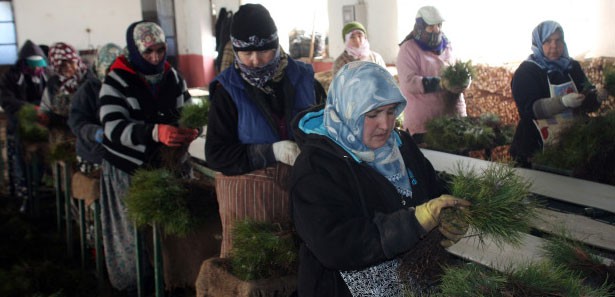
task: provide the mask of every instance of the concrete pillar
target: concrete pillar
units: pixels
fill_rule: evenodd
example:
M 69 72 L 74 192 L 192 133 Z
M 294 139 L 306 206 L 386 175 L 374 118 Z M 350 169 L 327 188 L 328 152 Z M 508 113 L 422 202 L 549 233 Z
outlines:
M 192 0 L 175 1 L 176 30 L 178 50 L 177 65 L 178 70 L 182 75 L 186 81 L 189 87 L 206 87 L 214 77 L 215 40 L 213 32 L 214 28 L 210 1 Z

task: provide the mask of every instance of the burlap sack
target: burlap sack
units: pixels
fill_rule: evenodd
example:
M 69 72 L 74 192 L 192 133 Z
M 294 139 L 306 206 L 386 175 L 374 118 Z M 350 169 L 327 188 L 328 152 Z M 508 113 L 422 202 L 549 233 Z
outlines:
M 283 297 L 292 296 L 296 290 L 297 282 L 297 275 L 292 275 L 276 278 L 265 279 L 250 281 L 244 281 L 239 279 L 230 273 L 230 265 L 228 259 L 211 258 L 203 262 L 195 285 L 197 297 L 225 297 L 229 296 L 242 297 Z
M 79 200 L 85 200 L 85 204 L 88 206 L 98 199 L 100 195 L 100 180 L 98 175 L 89 176 L 77 170 L 72 176 L 71 184 L 72 188 L 72 197 Z

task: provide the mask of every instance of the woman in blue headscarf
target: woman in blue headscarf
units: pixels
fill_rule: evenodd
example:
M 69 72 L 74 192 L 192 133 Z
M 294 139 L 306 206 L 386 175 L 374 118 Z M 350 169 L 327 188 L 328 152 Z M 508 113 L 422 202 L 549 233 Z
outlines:
M 543 21 L 532 31 L 532 54 L 518 68 L 515 72 L 512 81 L 512 92 L 519 114 L 520 119 L 511 145 L 510 154 L 520 167 L 531 167 L 531 157 L 545 145 L 557 140 L 557 130 L 571 120 L 573 116 L 597 110 L 606 94 L 603 90 L 597 91 L 589 82 L 579 63 L 569 56 L 561 25 L 554 21 Z
M 439 225 L 439 214 L 442 207 L 469 206 L 468 201 L 448 195 L 432 166 L 407 132 L 394 130 L 395 120 L 404 109 L 406 101 L 389 72 L 375 63 L 356 61 L 343 66 L 332 82 L 325 105 L 311 109 L 299 115 L 294 131 L 301 152 L 296 160 L 290 187 L 293 222 L 300 238 L 298 296 L 401 296 L 406 284 L 415 292 L 423 291 L 413 283 L 400 280 L 398 272 L 399 257 L 415 247 L 428 233 Z M 442 246 L 450 246 L 464 234 L 467 228 L 442 228 L 438 228 L 446 237 Z

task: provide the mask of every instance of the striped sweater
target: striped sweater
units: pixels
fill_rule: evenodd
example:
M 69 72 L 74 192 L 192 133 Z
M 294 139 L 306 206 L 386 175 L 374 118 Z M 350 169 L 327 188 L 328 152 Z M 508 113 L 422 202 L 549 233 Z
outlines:
M 152 134 L 155 124 L 162 124 L 177 125 L 181 110 L 183 106 L 192 102 L 185 82 L 175 69 L 166 63 L 162 81 L 154 87 L 148 84 L 131 66 L 125 57 L 121 56 L 112 65 L 109 73 L 105 79 L 99 95 L 101 104 L 99 115 L 104 128 L 104 137 L 103 144 L 106 150 L 103 158 L 119 169 L 131 174 L 138 168 L 146 166 L 158 167 L 158 153 L 162 144 L 154 141 Z

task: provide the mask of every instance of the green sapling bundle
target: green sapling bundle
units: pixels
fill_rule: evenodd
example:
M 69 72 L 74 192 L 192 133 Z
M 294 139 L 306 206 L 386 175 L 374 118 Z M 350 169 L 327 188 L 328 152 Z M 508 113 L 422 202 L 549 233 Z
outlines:
M 187 200 L 188 195 L 183 182 L 169 171 L 164 169 L 155 169 L 151 170 L 143 169 L 138 169 L 134 175 L 128 193 L 126 200 L 126 205 L 129 217 L 134 220 L 137 226 L 142 227 L 154 223 L 162 227 L 166 234 L 185 235 L 193 228 L 194 222 L 189 210 Z
M 295 273 L 295 269 L 297 262 L 297 250 L 291 231 L 281 230 L 280 226 L 272 223 L 258 222 L 250 220 L 238 221 L 233 230 L 233 247 L 231 251 L 231 257 L 232 271 L 234 275 L 243 280 L 253 280 L 284 276 Z
M 514 168 L 508 164 L 492 163 L 480 173 L 458 162 L 455 173 L 454 171 L 449 187 L 452 195 L 469 201 L 473 204 L 467 209 L 450 208 L 444 209 L 441 217 L 450 221 L 461 220 L 466 222 L 476 230 L 481 243 L 484 243 L 484 238 L 488 235 L 496 245 L 501 246 L 505 243 L 516 245 L 521 243 L 522 234 L 530 230 L 532 220 L 537 216 L 535 208 L 539 205 L 528 198 L 531 184 L 516 174 Z
M 464 62 L 458 60 L 452 65 L 447 66 L 442 70 L 441 77 L 441 83 L 444 88 L 449 91 L 460 90 L 467 88 L 470 84 L 472 79 L 474 79 L 476 75 L 476 71 L 472 64 L 471 60 Z

